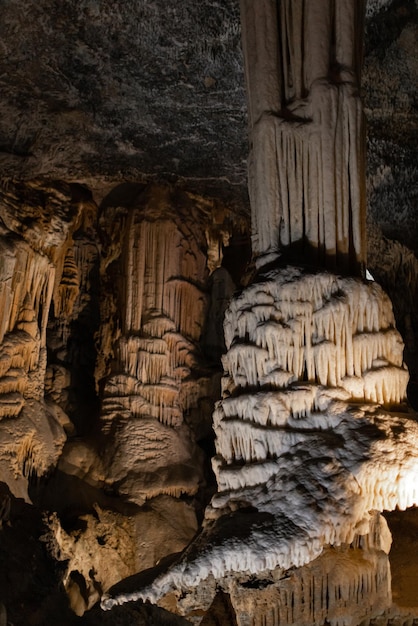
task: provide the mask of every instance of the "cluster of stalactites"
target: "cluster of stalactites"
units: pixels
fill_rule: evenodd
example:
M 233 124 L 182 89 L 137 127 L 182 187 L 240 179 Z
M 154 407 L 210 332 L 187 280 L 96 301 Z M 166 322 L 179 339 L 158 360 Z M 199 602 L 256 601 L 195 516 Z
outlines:
M 245 589 L 248 596 L 246 602 L 244 593 L 233 602 L 241 614 L 255 616 L 252 622 L 253 626 L 301 626 L 315 623 L 354 624 L 356 619 L 378 611 L 377 607 L 387 605 L 390 597 L 390 572 L 387 556 L 382 554 L 366 561 L 363 556 L 360 560 L 363 570 L 359 567 L 354 558 L 349 562 L 350 555 L 346 556 L 346 561 L 342 560 L 339 578 L 332 574 L 320 576 L 311 572 L 299 575 L 299 570 L 293 577 L 288 579 L 273 592 L 274 600 L 268 600 L 268 594 L 258 592 L 261 598 Z M 253 606 L 251 610 L 249 605 L 252 600 Z M 254 604 L 258 607 L 254 611 Z
M 223 398 L 216 406 L 213 417 L 217 452 L 213 465 L 218 484 L 218 493 L 211 504 L 220 510 L 231 499 L 254 501 L 264 497 L 256 492 L 262 485 L 275 480 L 285 466 L 289 466 L 288 455 L 296 462 L 300 455 L 312 456 L 309 440 L 316 437 L 318 447 L 325 446 L 321 454 L 330 455 L 326 438 L 321 433 L 333 432 L 338 439 L 332 444 L 332 457 L 356 457 L 355 444 L 351 453 L 348 449 L 352 443 L 360 440 L 370 456 L 391 455 L 397 420 L 394 416 L 386 423 L 385 411 L 398 407 L 405 400 L 408 374 L 402 360 L 403 344 L 395 327 L 390 301 L 378 285 L 353 279 L 344 279 L 328 274 L 306 274 L 294 267 L 272 272 L 249 287 L 232 301 L 226 315 L 225 333 L 228 350 L 223 359 L 225 374 L 222 382 Z M 357 481 L 362 487 L 366 507 L 379 509 L 410 506 L 417 500 L 418 492 L 409 477 L 416 475 L 414 456 L 410 462 L 399 441 L 397 463 L 381 468 L 377 477 L 364 457 L 361 462 L 362 470 L 356 469 Z M 387 454 L 377 449 L 373 437 L 387 441 Z M 326 542 L 335 541 L 335 527 L 330 523 Z M 408 449 L 415 434 L 411 431 L 405 444 Z M 314 453 L 311 467 L 317 466 Z M 384 484 L 391 484 L 391 490 L 385 490 Z
M 252 240 L 254 256 L 260 257 L 283 250 L 289 250 L 297 258 L 305 258 L 312 264 L 355 275 L 361 274 L 365 263 L 365 193 L 361 173 L 364 169 L 364 150 L 351 139 L 362 134 L 362 112 L 359 100 L 351 95 L 349 87 L 318 85 L 313 96 L 318 102 L 312 120 L 298 123 L 267 114 L 260 119 L 253 131 L 253 149 L 249 161 L 249 187 L 252 211 Z
M 134 417 L 153 417 L 168 426 L 179 426 L 183 420 L 183 413 L 196 405 L 200 396 L 207 391 L 202 380 L 193 380 L 191 373 L 196 365 L 195 345 L 174 330 L 173 325 L 167 318 L 159 317 L 160 325 L 166 324 L 170 329 L 160 337 L 145 335 L 134 335 L 123 337 L 118 341 L 116 350 L 119 366 L 124 372 L 110 376 L 106 384 L 103 406 L 103 417 L 121 412 Z
M 241 0 L 242 33 L 247 85 L 251 143 L 249 163 L 249 192 L 251 204 L 253 254 L 260 264 L 284 246 L 318 266 L 353 275 L 362 275 L 366 254 L 365 235 L 365 152 L 363 115 L 359 89 L 362 49 L 364 2 L 325 3 L 315 0 L 259 1 Z
M 30 384 L 30 376 L 39 366 L 41 352 L 45 350 L 47 320 L 52 297 L 55 278 L 55 269 L 47 257 L 31 249 L 27 244 L 15 245 L 4 240 L 0 241 L 2 257 L 0 279 L 0 417 L 12 417 L 19 414 L 24 404 L 24 397 L 38 397 L 42 391 L 38 385 Z
M 79 293 L 80 288 L 79 269 L 75 260 L 73 247 L 69 246 L 62 260 L 62 268 L 61 279 L 55 290 L 54 298 L 55 314 L 58 318 L 62 317 L 68 320 L 72 314 L 75 302 Z
M 205 315 L 206 299 L 201 287 L 206 271 L 204 256 L 193 240 L 188 240 L 173 220 L 158 222 L 141 219 L 134 211 L 127 224 L 123 276 L 123 322 L 122 335 L 116 345 L 113 372 L 106 384 L 102 418 L 109 420 L 116 414 L 155 418 L 167 426 L 179 426 L 183 420 L 183 413 L 196 404 L 199 398 L 205 391 L 202 381 L 194 380 L 191 374 L 196 365 L 196 343 L 200 337 Z
M 173 321 L 178 332 L 194 341 L 199 340 L 204 318 L 205 300 L 201 287 L 205 273 L 205 256 L 198 250 L 193 248 L 180 231 L 174 221 L 153 222 L 144 220 L 136 223 L 133 216 L 128 226 L 125 244 L 123 300 L 124 322 L 124 334 L 139 332 L 152 316 L 154 321 L 154 326 L 158 326 L 157 317 L 167 318 Z M 162 331 L 156 328 L 156 337 Z
M 240 616 L 243 623 L 250 623 L 254 626 L 307 626 L 313 624 L 343 624 L 350 626 L 363 622 L 363 618 L 380 613 L 391 605 L 391 577 L 389 559 L 379 546 L 368 546 L 368 552 L 360 551 L 355 545 L 346 546 L 340 551 L 326 550 L 318 559 L 304 567 L 293 570 L 291 576 L 279 577 L 276 583 L 267 577 L 258 587 L 251 588 L 247 585 L 235 585 L 231 590 L 231 602 L 236 614 Z
M 34 251 L 25 244 L 17 245 L 10 244 L 4 240 L 0 241 L 2 261 L 1 268 L 0 297 L 1 301 L 0 312 L 0 343 L 6 334 L 12 332 L 17 328 L 24 330 L 34 338 L 40 330 L 42 345 L 45 346 L 46 325 L 52 296 L 55 278 L 55 269 L 47 257 Z
M 224 366 L 227 376 L 224 388 L 269 387 L 281 389 L 296 381 L 306 381 L 326 387 L 340 387 L 348 392 L 353 399 L 389 404 L 402 402 L 405 398 L 408 374 L 403 365 L 403 343 L 396 329 L 389 299 L 375 283 L 366 284 L 352 279 L 341 279 L 329 274 L 301 275 L 296 278 L 293 270 L 287 270 L 276 280 L 256 283 L 233 301 L 226 315 L 225 334 L 228 353 L 224 358 Z

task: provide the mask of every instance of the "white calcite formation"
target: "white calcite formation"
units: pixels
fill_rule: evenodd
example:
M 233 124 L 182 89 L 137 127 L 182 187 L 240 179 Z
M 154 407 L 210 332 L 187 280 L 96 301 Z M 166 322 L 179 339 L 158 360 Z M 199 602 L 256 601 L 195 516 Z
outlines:
M 231 600 L 239 626 L 249 623 L 258 626 L 311 626 L 315 624 L 330 624 L 334 626 L 355 626 L 368 624 L 368 618 L 378 615 L 391 604 L 391 574 L 389 562 L 384 546 L 379 538 L 389 533 L 384 519 L 378 514 L 373 518 L 371 537 L 367 544 L 361 538 L 349 546 L 344 546 L 337 550 L 333 548 L 326 548 L 318 558 L 301 568 L 291 570 L 285 576 L 280 569 L 261 576 L 259 580 L 237 581 L 229 587 Z
M 206 528 L 177 565 L 147 588 L 134 593 L 103 600 L 104 607 L 135 598 L 147 598 L 155 601 L 171 589 L 191 589 L 210 577 L 221 580 L 232 573 L 259 575 L 267 570 L 297 568 L 318 557 L 326 545 L 341 546 L 371 533 L 373 517 L 369 511 L 409 507 L 418 503 L 418 424 L 409 418 L 404 404 L 408 374 L 402 362 L 403 344 L 395 328 L 390 301 L 377 284 L 342 278 L 326 273 L 309 273 L 294 267 L 285 267 L 261 276 L 233 300 L 226 314 L 225 334 L 228 351 L 224 357 L 223 399 L 218 403 L 214 415 L 217 453 L 213 462 L 219 489 L 206 513 Z
M 252 246 L 256 262 L 260 264 L 275 257 L 283 247 L 298 245 L 299 253 L 311 258 L 314 263 L 359 275 L 365 262 L 365 186 L 363 178 L 365 154 L 362 105 L 359 96 L 360 72 L 361 68 L 364 1 L 333 3 L 311 0 L 258 1 L 241 0 L 242 35 L 247 87 L 251 149 L 248 167 L 248 180 L 252 214 Z

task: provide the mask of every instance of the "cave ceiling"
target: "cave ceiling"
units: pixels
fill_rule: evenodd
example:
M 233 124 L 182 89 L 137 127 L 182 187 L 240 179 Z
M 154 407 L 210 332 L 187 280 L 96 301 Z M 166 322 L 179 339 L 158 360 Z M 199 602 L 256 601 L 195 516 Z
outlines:
M 234 187 L 245 188 L 246 130 L 246 103 L 241 53 L 238 3 L 232 0 L 221 2 L 167 2 L 163 0 L 143 0 L 136 2 L 48 0 L 43 2 L 18 1 L 2 2 L 2 106 L 0 128 L 0 152 L 3 171 L 10 175 L 49 176 L 84 181 L 94 178 L 105 180 L 139 180 L 150 176 L 171 180 L 180 178 L 202 186 L 213 187 L 221 180 Z
M 246 202 L 246 166 L 247 142 L 246 99 L 240 37 L 239 5 L 236 0 L 194 2 L 190 1 L 144 0 L 125 2 L 109 0 L 41 0 L 2 0 L 0 76 L 2 95 L 0 109 L 0 162 L 3 177 L 45 177 L 83 183 L 96 190 L 112 187 L 115 182 L 155 179 L 183 183 L 205 193 Z M 369 156 L 373 171 L 386 166 L 385 160 L 392 158 L 402 171 L 391 175 L 400 179 L 416 158 L 416 90 L 418 67 L 416 55 L 417 9 L 414 0 L 369 0 L 367 7 L 367 25 L 363 90 L 372 149 Z M 381 204 L 383 190 L 375 201 Z

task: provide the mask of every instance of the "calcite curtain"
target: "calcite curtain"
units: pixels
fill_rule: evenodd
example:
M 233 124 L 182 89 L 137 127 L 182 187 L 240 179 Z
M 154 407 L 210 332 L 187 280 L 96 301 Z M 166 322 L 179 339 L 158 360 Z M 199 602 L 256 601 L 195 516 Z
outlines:
M 359 90 L 362 56 L 365 2 L 346 0 L 240 0 L 248 101 L 251 150 L 249 161 L 249 190 L 252 214 L 252 243 L 254 256 L 260 265 L 285 251 L 297 254 L 298 260 L 345 273 L 363 275 L 365 263 L 365 149 L 363 116 Z

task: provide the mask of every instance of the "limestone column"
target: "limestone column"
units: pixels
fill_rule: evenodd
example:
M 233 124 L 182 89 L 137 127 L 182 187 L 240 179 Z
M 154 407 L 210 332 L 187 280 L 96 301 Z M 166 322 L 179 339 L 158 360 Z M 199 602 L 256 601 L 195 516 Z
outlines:
M 363 114 L 359 92 L 364 26 L 364 0 L 353 2 L 346 0 L 241 0 L 242 34 L 248 97 L 250 148 L 248 171 L 252 224 L 253 254 L 258 265 L 271 261 L 279 255 L 288 253 L 297 260 L 349 274 L 363 275 L 366 253 L 365 236 L 365 150 Z

